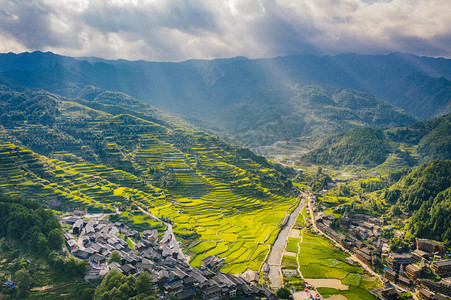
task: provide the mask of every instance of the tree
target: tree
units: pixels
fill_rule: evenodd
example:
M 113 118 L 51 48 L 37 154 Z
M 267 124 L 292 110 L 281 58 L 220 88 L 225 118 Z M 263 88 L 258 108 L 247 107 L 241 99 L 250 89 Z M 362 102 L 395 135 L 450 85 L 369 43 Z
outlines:
M 288 299 L 291 294 L 290 290 L 288 288 L 284 287 L 283 287 L 279 289 L 278 289 L 276 293 L 276 295 L 280 298 L 284 299 Z
M 393 205 L 391 208 L 391 212 L 393 216 L 399 217 L 402 212 L 401 211 L 398 205 Z
M 143 272 L 141 272 L 136 281 L 136 285 L 137 293 L 140 294 L 146 294 L 148 295 L 152 293 L 152 285 L 150 284 L 152 279 L 151 275 L 149 273 Z
M 120 264 L 121 264 L 122 258 L 120 252 L 116 250 L 112 251 L 112 252 L 110 256 L 110 259 L 108 260 L 108 264 L 111 264 L 112 262 L 116 262 Z
M 157 299 L 152 289 L 152 285 L 150 284 L 151 276 L 145 272 L 140 274 L 138 279 L 131 275 L 127 276 L 115 270 L 111 270 L 105 277 L 100 285 L 96 289 L 93 300 L 127 299 L 148 300 L 153 299 Z
M 62 246 L 64 241 L 64 237 L 63 233 L 60 229 L 56 228 L 52 230 L 51 230 L 48 235 L 48 245 L 51 250 L 60 250 Z
M 32 282 L 32 278 L 28 270 L 24 269 L 21 269 L 16 272 L 15 273 L 14 279 L 16 284 L 17 284 L 19 291 L 20 294 L 26 294 L 29 290 L 31 286 Z
M 400 297 L 401 300 L 412 299 L 412 293 L 408 292 L 401 294 Z

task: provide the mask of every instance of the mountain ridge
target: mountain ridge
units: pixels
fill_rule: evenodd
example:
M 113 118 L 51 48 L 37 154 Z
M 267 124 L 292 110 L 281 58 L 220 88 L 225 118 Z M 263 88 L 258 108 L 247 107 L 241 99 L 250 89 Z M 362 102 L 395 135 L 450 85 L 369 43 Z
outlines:
M 19 85 L 27 82 L 32 78 L 47 76 L 46 80 L 27 87 L 41 87 L 70 97 L 70 89 L 64 86 L 76 83 L 89 84 L 110 90 L 120 91 L 153 104 L 160 108 L 167 109 L 177 113 L 184 112 L 185 116 L 202 115 L 205 111 L 205 107 L 218 105 L 224 102 L 236 101 L 247 93 L 269 83 L 328 84 L 343 88 L 353 89 L 372 94 L 399 107 L 404 109 L 423 120 L 446 113 L 450 102 L 451 59 L 422 57 L 403 53 L 394 53 L 387 55 L 364 55 L 346 54 L 331 56 L 296 55 L 271 58 L 249 59 L 240 57 L 227 59 L 201 60 L 190 60 L 177 63 L 171 62 L 150 62 L 146 61 L 106 60 L 91 58 L 87 61 L 48 53 L 34 52 L 23 54 L 0 54 L 0 69 L 4 78 L 9 78 Z M 52 71 L 42 72 L 44 66 L 48 67 L 57 63 L 64 67 L 57 82 L 50 84 Z M 421 103 L 430 96 L 427 90 L 435 86 L 437 96 L 433 103 L 426 105 Z M 419 88 L 416 79 L 406 76 L 415 73 L 422 74 L 424 84 Z M 22 79 L 23 74 L 13 70 L 33 71 Z
M 318 84 L 303 75 L 297 75 L 291 79 L 290 71 L 272 59 L 253 60 L 241 58 L 206 61 L 189 61 L 181 63 L 132 62 L 122 61 L 117 62 L 117 66 L 102 62 L 91 63 L 70 58 L 70 63 L 64 65 L 63 61 L 69 58 L 56 56 L 58 63 L 33 71 L 21 70 L 2 72 L 0 78 L 5 82 L 24 86 L 30 88 L 41 88 L 71 98 L 91 97 L 86 94 L 79 94 L 88 86 L 92 85 L 102 89 L 111 89 L 125 93 L 144 94 L 153 106 L 175 113 L 203 128 L 211 130 L 235 143 L 254 146 L 276 142 L 280 137 L 289 139 L 311 134 L 334 133 L 355 127 L 366 126 L 387 127 L 412 123 L 416 120 L 393 106 L 363 92 L 354 92 L 343 88 Z M 307 89 L 314 93 L 322 93 L 324 102 L 309 101 Z M 333 99 L 339 93 L 343 94 L 345 90 L 349 97 L 366 101 L 342 101 L 344 96 Z M 275 127 L 280 126 L 281 121 L 289 134 L 280 135 Z M 268 124 L 255 131 L 250 127 L 267 122 Z M 45 53 L 46 60 L 54 54 Z M 280 124 L 272 124 L 276 118 Z M 156 66 L 148 69 L 147 65 Z M 265 137 L 261 139 L 262 132 Z

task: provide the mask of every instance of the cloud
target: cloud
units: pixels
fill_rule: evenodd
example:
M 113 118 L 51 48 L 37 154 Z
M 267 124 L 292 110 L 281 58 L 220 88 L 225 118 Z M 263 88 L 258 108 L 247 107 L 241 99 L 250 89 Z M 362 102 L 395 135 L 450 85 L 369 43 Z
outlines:
M 229 0 L 69 0 L 0 0 L 0 52 L 12 52 L 40 50 L 75 56 L 95 56 L 109 58 L 141 59 L 163 61 L 177 61 L 195 58 L 211 58 L 240 56 L 253 57 L 268 57 L 291 54 L 334 54 L 348 52 L 376 54 L 398 51 L 422 55 L 451 57 L 451 24 L 448 20 L 451 9 L 451 0 L 395 0 L 389 1 L 361 0 Z

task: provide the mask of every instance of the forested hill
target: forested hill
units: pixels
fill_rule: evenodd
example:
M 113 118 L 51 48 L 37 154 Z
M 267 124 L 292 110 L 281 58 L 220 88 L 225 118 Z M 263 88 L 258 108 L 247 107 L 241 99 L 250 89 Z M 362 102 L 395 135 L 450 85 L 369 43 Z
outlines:
M 404 54 L 396 54 L 375 56 L 359 55 L 345 55 L 318 57 L 312 56 L 291 56 L 266 59 L 247 59 L 242 57 L 212 60 L 194 60 L 176 63 L 133 61 L 111 61 L 94 58 L 77 59 L 48 53 L 35 52 L 16 55 L 11 53 L 0 55 L 0 79 L 11 84 L 33 88 L 40 88 L 69 97 L 90 97 L 89 93 L 80 93 L 88 84 L 107 90 L 120 91 L 147 102 L 158 108 L 179 114 L 205 128 L 229 134 L 231 141 L 249 145 L 268 145 L 278 140 L 314 134 L 333 133 L 363 126 L 389 127 L 409 124 L 414 121 L 413 117 L 423 120 L 449 113 L 451 109 L 451 64 L 450 60 L 422 57 Z
M 322 140 L 319 147 L 303 156 L 303 159 L 312 162 L 316 164 L 340 166 L 345 165 L 376 165 L 384 162 L 390 150 L 390 148 L 382 130 L 368 127 L 354 130 L 333 136 L 327 137 Z
M 87 207 L 90 212 L 116 212 L 116 208 L 124 212 L 120 218 L 141 230 L 161 226 L 143 215 L 136 207 L 148 208 L 153 214 L 172 222 L 175 233 L 182 242 L 188 244 L 201 242 L 207 245 L 218 243 L 217 249 L 226 257 L 237 249 L 246 251 L 247 256 L 230 258 L 225 271 L 243 272 L 248 266 L 255 271 L 259 269 L 269 247 L 276 237 L 279 229 L 278 225 L 296 203 L 291 183 L 287 178 L 291 170 L 272 163 L 245 148 L 232 145 L 205 133 L 184 128 L 175 123 L 168 124 L 146 113 L 86 100 L 68 99 L 48 92 L 23 90 L 19 92 L 5 86 L 0 90 L 0 192 L 37 200 L 57 210 L 80 209 Z M 206 249 L 198 246 L 199 256 L 193 255 L 194 265 L 199 265 Z
M 314 149 L 302 157 L 303 160 L 317 164 L 338 166 L 349 165 L 356 165 L 375 166 L 384 163 L 390 156 L 395 157 L 405 166 L 408 167 L 435 159 L 451 159 L 451 114 L 443 116 L 424 122 L 419 122 L 409 126 L 399 127 L 383 130 L 372 128 L 362 128 L 349 131 L 340 134 L 328 136 L 323 136 L 316 141 L 316 145 Z
M 282 84 L 262 87 L 246 95 L 241 102 L 230 105 L 216 114 L 216 119 L 233 134 L 228 136 L 235 142 L 244 142 L 250 145 L 269 145 L 280 140 L 291 140 L 298 137 L 342 132 L 350 129 L 368 126 L 374 126 L 380 128 L 385 128 L 414 123 L 415 119 L 405 112 L 368 94 L 346 89 L 325 87 L 318 85 L 306 85 L 301 87 L 297 85 L 288 85 Z
M 19 245 L 25 250 L 36 255 L 47 255 L 50 250 L 57 250 L 61 249 L 64 240 L 63 233 L 57 219 L 51 211 L 45 209 L 36 201 L 10 197 L 0 194 L 0 238 L 5 238 L 15 246 Z
M 415 236 L 450 242 L 451 238 L 451 160 L 444 160 L 442 161 L 432 161 L 422 165 L 401 179 L 388 190 L 384 196 L 388 203 L 395 204 L 403 210 L 413 214 L 407 226 L 408 228 Z
M 408 145 L 415 146 L 417 145 L 417 151 L 420 156 L 422 161 L 427 161 L 433 159 L 451 159 L 451 114 L 449 114 L 444 116 L 430 120 L 425 122 L 421 122 L 404 127 L 398 127 L 386 130 L 387 137 L 391 140 L 398 143 L 404 143 Z

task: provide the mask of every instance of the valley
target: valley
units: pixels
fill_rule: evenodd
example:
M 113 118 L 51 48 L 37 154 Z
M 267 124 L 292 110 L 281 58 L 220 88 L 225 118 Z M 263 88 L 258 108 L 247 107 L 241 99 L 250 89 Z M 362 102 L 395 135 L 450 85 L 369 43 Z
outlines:
M 26 291 L 30 297 L 49 297 L 70 281 L 81 285 L 68 292 L 69 297 L 80 298 L 86 289 L 86 299 L 113 292 L 107 288 L 110 280 L 134 285 L 141 281 L 147 281 L 145 294 L 155 298 L 176 297 L 212 299 L 250 295 L 271 300 L 287 293 L 297 299 L 388 299 L 383 293 L 409 298 L 408 292 L 420 293 L 418 287 L 426 287 L 438 295 L 447 293 L 433 286 L 447 280 L 432 268 L 436 261 L 447 263 L 450 234 L 450 116 L 442 102 L 423 114 L 412 108 L 408 112 L 374 96 L 355 82 L 336 87 L 337 78 L 307 79 L 287 67 L 277 79 L 254 76 L 255 64 L 276 70 L 283 64 L 304 58 L 278 58 L 271 61 L 236 59 L 219 61 L 193 61 L 181 63 L 185 68 L 178 78 L 183 81 L 179 87 L 151 85 L 153 98 L 146 103 L 123 93 L 133 91 L 133 95 L 144 95 L 146 88 L 134 89 L 124 83 L 118 91 L 107 90 L 111 84 L 107 75 L 101 83 L 96 76 L 109 73 L 101 69 L 110 66 L 121 74 L 128 63 L 85 61 L 90 70 L 77 69 L 79 60 L 49 55 L 50 59 L 65 63 L 49 66 L 62 72 L 73 71 L 64 83 L 55 78 L 42 79 L 48 70 L 2 70 L 0 92 L 0 195 L 32 201 L 59 219 L 64 238 L 64 250 L 32 264 L 29 271 L 40 276 L 39 284 Z M 5 250 L 3 258 L 11 267 L 0 269 L 0 275 L 14 283 L 16 272 L 21 271 L 22 257 L 33 260 L 35 255 L 27 246 L 17 247 L 17 238 L 4 233 L 0 244 Z M 408 262 L 412 269 L 422 268 L 422 279 L 408 277 L 406 266 L 397 269 L 392 262 L 397 255 L 414 256 L 415 238 L 443 244 L 446 251 L 428 254 L 428 259 Z M 79 274 L 58 279 L 57 268 L 79 263 Z M 179 64 L 136 64 L 147 77 L 155 66 L 179 68 Z M 112 267 L 109 261 L 116 245 L 123 256 Z M 248 84 L 245 89 L 235 80 L 248 75 Z M 104 226 L 113 229 L 109 240 L 102 235 Z M 39 268 L 51 271 L 52 280 L 38 272 Z M 79 281 L 82 277 L 97 288 L 88 288 Z M 167 113 L 162 98 L 174 109 Z M 14 295 L 17 287 L 3 288 Z M 208 73 L 213 63 L 218 74 Z M 199 79 L 206 72 L 215 78 Z M 102 260 L 102 269 L 96 268 L 97 259 Z M 288 81 L 280 82 L 288 74 L 293 75 Z M 120 75 L 115 81 L 129 81 Z M 245 73 L 242 68 L 245 63 L 250 65 Z M 171 274 L 171 267 L 181 270 Z M 34 242 L 45 245 L 42 239 Z

